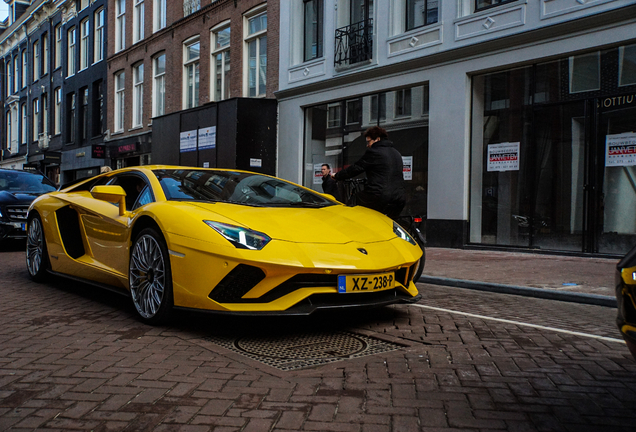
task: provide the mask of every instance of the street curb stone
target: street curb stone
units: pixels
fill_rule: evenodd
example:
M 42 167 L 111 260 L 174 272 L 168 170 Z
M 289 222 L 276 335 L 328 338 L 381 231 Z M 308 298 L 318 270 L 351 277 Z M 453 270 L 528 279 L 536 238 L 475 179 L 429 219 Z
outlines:
M 617 308 L 617 303 L 616 298 L 612 297 L 593 294 L 566 292 L 538 288 L 517 286 L 486 282 L 427 276 L 423 275 L 417 282 L 436 285 L 479 290 L 484 291 L 517 295 L 570 302 Z

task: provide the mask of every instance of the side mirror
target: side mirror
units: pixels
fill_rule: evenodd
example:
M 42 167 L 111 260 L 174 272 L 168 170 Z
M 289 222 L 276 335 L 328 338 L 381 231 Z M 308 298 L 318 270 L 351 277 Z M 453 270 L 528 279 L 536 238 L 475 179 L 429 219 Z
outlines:
M 96 186 L 91 189 L 91 195 L 96 199 L 113 203 L 118 203 L 119 207 L 119 215 L 122 216 L 126 213 L 126 205 L 125 201 L 126 193 L 121 186 L 115 185 L 102 185 L 100 186 Z

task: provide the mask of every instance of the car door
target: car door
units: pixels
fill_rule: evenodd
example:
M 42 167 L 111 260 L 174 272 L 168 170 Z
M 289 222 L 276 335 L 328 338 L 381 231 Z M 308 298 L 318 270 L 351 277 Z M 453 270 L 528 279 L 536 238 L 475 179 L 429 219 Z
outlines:
M 130 232 L 133 216 L 130 212 L 134 210 L 139 197 L 148 201 L 149 188 L 147 180 L 143 176 L 129 173 L 124 173 L 113 177 L 107 184 L 121 186 L 126 193 L 126 211 L 124 215 L 120 215 L 118 203 L 111 203 L 92 198 L 84 203 L 84 208 L 80 215 L 86 236 L 86 240 L 90 251 L 90 256 L 96 261 L 92 264 L 102 267 L 105 271 L 115 272 L 124 277 L 128 272 L 130 239 Z

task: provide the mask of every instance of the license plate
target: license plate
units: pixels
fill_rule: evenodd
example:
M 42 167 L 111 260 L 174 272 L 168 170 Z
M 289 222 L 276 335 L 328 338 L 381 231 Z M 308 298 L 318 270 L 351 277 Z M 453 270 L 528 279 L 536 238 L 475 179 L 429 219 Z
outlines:
M 26 231 L 27 228 L 27 224 L 25 223 L 21 223 L 21 229 L 22 231 Z
M 338 293 L 356 293 L 373 292 L 391 289 L 395 288 L 395 279 L 394 272 L 387 272 L 389 273 L 354 275 L 338 275 Z

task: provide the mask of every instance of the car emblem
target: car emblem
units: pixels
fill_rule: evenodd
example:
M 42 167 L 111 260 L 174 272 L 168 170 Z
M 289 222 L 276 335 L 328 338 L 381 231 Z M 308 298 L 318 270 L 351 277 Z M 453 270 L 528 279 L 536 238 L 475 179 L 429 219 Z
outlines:
M 363 248 L 358 248 L 357 250 L 366 255 L 368 255 L 368 252 Z

